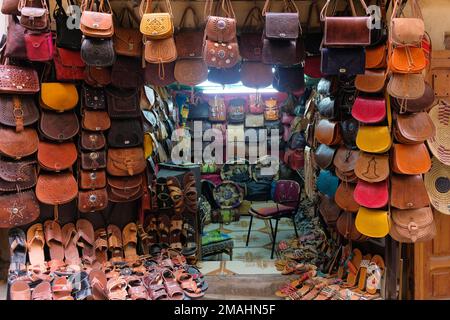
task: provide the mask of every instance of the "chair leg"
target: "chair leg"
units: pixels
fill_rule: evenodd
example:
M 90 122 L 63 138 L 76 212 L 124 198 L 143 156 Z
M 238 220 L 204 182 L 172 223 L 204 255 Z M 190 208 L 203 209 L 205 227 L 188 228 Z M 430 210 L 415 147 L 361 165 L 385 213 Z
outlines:
M 250 235 L 252 226 L 253 216 L 254 215 L 251 215 L 251 219 L 250 220 L 248 232 L 246 242 L 246 247 L 248 246 Z
M 275 231 L 273 235 L 273 239 L 271 255 L 271 259 L 273 259 L 275 244 L 276 244 L 276 240 L 278 225 L 279 219 L 276 219 Z
M 297 238 L 299 238 L 299 237 L 296 225 L 295 218 L 295 214 L 293 217 L 292 215 L 292 220 L 294 227 L 295 233 Z
M 273 228 L 272 221 L 273 220 L 269 219 L 269 223 L 271 232 L 272 239 L 273 238 L 273 234 L 274 232 Z

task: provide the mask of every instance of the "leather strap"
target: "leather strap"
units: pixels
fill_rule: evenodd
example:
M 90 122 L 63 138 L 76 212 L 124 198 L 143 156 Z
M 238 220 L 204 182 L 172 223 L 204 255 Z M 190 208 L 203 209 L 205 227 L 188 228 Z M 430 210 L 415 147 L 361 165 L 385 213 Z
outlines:
M 24 130 L 24 120 L 23 115 L 24 115 L 21 102 L 19 96 L 13 96 L 13 114 L 15 121 L 16 128 L 16 132 L 20 132 Z
M 186 7 L 182 15 L 179 25 L 179 29 L 185 28 L 187 27 L 186 23 L 187 19 L 186 19 L 188 12 L 191 12 L 193 17 L 194 25 L 195 28 L 198 29 L 200 28 L 200 24 L 199 19 L 197 15 L 195 10 L 190 6 Z
M 156 10 L 152 10 L 152 4 L 153 0 L 142 0 L 139 9 L 140 15 L 141 17 L 145 14 L 153 13 L 157 11 Z M 171 5 L 169 0 L 165 0 L 166 9 L 169 14 L 173 17 L 173 14 Z
M 213 4 L 214 0 L 206 0 L 205 3 L 204 12 L 204 16 L 205 20 L 207 20 L 209 16 L 214 15 L 219 16 L 222 11 L 225 14 L 224 17 L 231 18 L 235 18 L 235 13 L 232 5 L 230 0 L 219 0 L 219 1 L 216 6 L 213 15 L 212 13 Z
M 290 7 L 291 8 L 298 14 L 299 12 L 298 8 L 294 1 L 292 0 L 285 0 L 284 3 L 284 11 L 288 11 Z M 267 12 L 270 12 L 270 0 L 266 0 L 262 12 L 262 16 L 265 16 Z
M 327 16 L 327 10 L 331 2 L 331 0 L 327 0 L 321 11 L 320 16 L 321 21 L 325 21 L 325 19 Z M 354 0 L 346 0 L 349 2 L 352 12 L 353 16 L 357 16 L 357 15 L 353 1 Z M 362 6 L 366 12 L 366 14 L 369 14 L 367 5 L 366 4 L 364 0 L 359 0 Z

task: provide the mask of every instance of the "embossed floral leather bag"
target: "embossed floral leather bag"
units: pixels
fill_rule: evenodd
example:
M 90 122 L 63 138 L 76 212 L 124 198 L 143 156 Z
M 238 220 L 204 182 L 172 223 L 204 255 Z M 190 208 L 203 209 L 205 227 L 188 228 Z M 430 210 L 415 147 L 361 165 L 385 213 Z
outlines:
M 131 176 L 139 174 L 144 172 L 146 167 L 146 161 L 145 161 L 143 149 L 138 147 L 136 148 L 131 148 L 121 149 L 111 148 L 108 150 L 107 165 L 107 172 L 114 176 Z
M 78 186 L 76 180 L 71 172 L 47 173 L 47 172 L 39 175 L 36 187 L 36 196 L 39 201 L 45 204 L 54 206 L 59 205 L 65 204 L 70 202 L 76 198 L 78 194 Z
M 34 69 L 23 67 L 8 65 L 0 65 L 0 93 L 21 94 L 33 94 L 39 92 L 40 88 L 38 74 Z
M 113 22 L 112 11 L 108 0 L 100 0 L 98 6 L 99 7 L 95 6 L 95 0 L 83 0 L 81 7 L 82 14 L 80 21 L 80 29 L 84 35 L 88 37 L 99 38 L 103 39 L 112 37 L 114 33 L 114 27 Z
M 140 32 L 148 39 L 165 39 L 173 36 L 174 31 L 172 9 L 169 0 L 165 0 L 165 4 L 167 12 L 152 12 L 152 0 L 145 0 L 141 1 L 140 8 L 140 14 L 142 18 L 140 25 Z
M 40 106 L 45 109 L 52 110 L 58 112 L 62 112 L 74 109 L 77 106 L 79 97 L 78 96 L 78 92 L 74 84 L 51 82 L 42 83 L 42 88 L 40 96 Z
M 14 95 L 0 95 L 0 123 L 5 126 L 14 127 L 17 132 L 23 131 L 25 126 L 28 126 L 36 123 L 39 118 L 39 112 L 32 97 L 23 95 L 22 96 Z
M 106 91 L 107 104 L 108 108 L 108 113 L 111 118 L 136 118 L 141 116 L 141 113 L 139 105 L 139 96 L 137 88 L 131 89 L 127 89 L 107 88 Z
M 33 190 L 10 194 L 5 194 L 0 196 L 0 228 L 11 228 L 26 225 L 36 220 L 40 214 L 40 208 Z
M 12 161 L 0 160 L 0 191 L 5 192 L 16 192 L 33 188 L 36 184 L 37 179 L 36 168 L 36 162 L 33 160 L 16 161 Z
M 96 67 L 107 67 L 113 65 L 116 58 L 115 52 L 113 46 L 113 41 L 110 39 L 100 39 L 83 37 L 81 48 L 81 57 L 84 62 L 89 66 Z
M 20 24 L 28 30 L 39 31 L 41 32 L 49 28 L 50 21 L 49 18 L 49 11 L 47 6 L 47 2 L 44 0 L 34 2 L 25 0 L 20 0 L 18 4 L 18 9 L 20 12 Z
M 181 84 L 190 86 L 194 86 L 199 84 L 207 80 L 208 76 L 208 68 L 203 59 L 181 59 L 176 61 L 175 65 L 174 74 L 175 79 Z

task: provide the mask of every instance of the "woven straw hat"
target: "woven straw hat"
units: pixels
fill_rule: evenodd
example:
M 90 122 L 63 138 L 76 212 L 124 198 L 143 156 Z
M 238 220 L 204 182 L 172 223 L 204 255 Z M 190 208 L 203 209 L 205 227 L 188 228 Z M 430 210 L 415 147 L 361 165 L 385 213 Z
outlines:
M 435 157 L 440 161 L 446 165 L 450 167 L 450 104 L 442 101 L 435 106 L 428 112 L 436 128 L 436 132 L 435 136 L 427 140 L 429 148 Z
M 431 203 L 436 210 L 446 215 L 450 215 L 450 166 L 447 166 L 439 161 L 437 158 L 433 157 L 431 170 L 425 174 L 424 180 L 427 191 L 430 198 Z

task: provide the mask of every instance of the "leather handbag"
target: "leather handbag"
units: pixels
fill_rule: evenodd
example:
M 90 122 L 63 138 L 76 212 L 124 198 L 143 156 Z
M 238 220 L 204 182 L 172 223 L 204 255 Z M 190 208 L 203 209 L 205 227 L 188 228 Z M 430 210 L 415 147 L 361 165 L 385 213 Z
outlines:
M 80 51 L 75 51 L 62 48 L 56 47 L 54 57 L 54 62 L 56 77 L 57 81 L 76 81 L 84 79 L 85 64 L 81 58 Z
M 258 62 L 244 61 L 241 66 L 240 76 L 243 85 L 247 87 L 256 89 L 268 87 L 272 84 L 273 80 L 272 66 L 268 65 Z
M 359 151 L 350 149 L 344 146 L 341 146 L 337 151 L 334 158 L 333 163 L 337 170 L 338 170 L 343 173 L 347 173 L 354 172 L 356 164 L 359 158 Z
M 85 109 L 82 113 L 82 128 L 86 130 L 93 131 L 105 131 L 109 129 L 111 125 L 111 121 L 109 116 L 107 112 L 103 111 L 89 110 Z
M 333 163 L 333 161 L 336 151 L 336 149 L 326 145 L 327 144 L 320 144 L 317 148 L 314 153 L 314 160 L 317 165 L 320 169 L 327 169 L 331 167 Z
M 140 60 L 133 57 L 119 56 L 115 61 L 112 67 L 111 78 L 111 84 L 116 87 L 121 88 L 134 88 L 141 87 L 144 83 L 144 78 L 143 71 L 141 65 Z M 126 77 L 123 76 L 126 74 Z
M 357 120 L 363 123 L 378 123 L 384 120 L 386 116 L 386 108 L 385 99 L 382 97 L 375 97 L 377 98 L 357 96 L 351 112 L 353 117 Z
M 95 0 L 83 0 L 81 5 L 81 9 L 82 13 L 80 20 L 80 29 L 84 36 L 88 37 L 105 39 L 113 37 L 114 32 L 114 27 L 113 23 L 112 10 L 108 0 L 100 0 L 98 6 L 94 12 L 94 6 Z
M 429 109 L 433 106 L 435 100 L 435 96 L 433 88 L 427 83 L 424 83 L 424 87 L 425 86 L 423 95 L 417 98 L 398 98 L 392 99 L 394 109 L 401 114 L 406 113 L 414 113 L 423 111 L 427 111 Z
M 270 0 L 266 0 L 262 13 L 265 18 L 265 37 L 270 40 L 296 40 L 299 36 L 300 23 L 299 22 L 299 12 L 297 7 L 294 1 L 290 1 L 284 6 L 289 6 L 296 12 L 269 12 L 270 8 Z
M 410 243 L 427 242 L 434 238 L 437 232 L 436 225 L 433 216 L 433 212 L 429 206 L 424 208 L 405 210 L 401 210 L 393 209 L 391 215 L 391 228 L 389 234 L 393 239 L 402 243 Z
M 104 90 L 103 88 L 98 88 L 92 87 L 86 84 L 82 84 L 82 107 L 91 109 L 96 110 L 106 110 L 106 99 L 105 95 Z
M 425 35 L 425 27 L 420 7 L 416 0 L 409 0 L 410 5 L 411 9 L 412 17 L 400 17 L 401 11 L 399 7 L 399 2 L 397 1 L 394 2 L 393 9 L 391 17 L 390 34 L 390 38 L 393 44 L 397 46 L 421 46 L 423 39 Z
M 78 209 L 81 213 L 85 213 L 101 211 L 107 208 L 108 204 L 108 196 L 106 188 L 94 190 L 84 191 L 79 191 L 78 196 Z
M 84 79 L 86 83 L 90 86 L 95 87 L 102 87 L 106 86 L 111 83 L 111 68 L 106 67 L 102 67 L 86 66 L 84 74 Z
M 245 119 L 246 103 L 246 99 L 237 98 L 229 101 L 228 107 L 227 110 L 227 117 L 228 123 L 243 123 Z
M 122 10 L 119 18 L 118 24 L 114 28 L 113 43 L 114 41 L 114 49 L 117 55 L 140 58 L 142 54 L 142 35 L 139 30 L 134 28 L 135 25 L 139 25 L 139 21 L 135 17 L 134 13 L 127 7 Z M 129 20 L 126 26 L 125 24 L 125 19 Z
M 49 171 L 53 171 L 57 172 L 72 168 L 77 159 L 77 151 L 74 142 L 54 143 L 40 141 L 38 149 L 37 158 L 39 165 L 44 169 Z
M 359 129 L 359 123 L 356 119 L 352 118 L 350 118 L 341 122 L 340 121 L 342 135 L 342 139 L 343 141 L 345 146 L 349 148 L 354 149 L 357 147 L 356 140 Z
M 167 12 L 152 12 L 152 0 L 146 0 L 141 2 L 139 10 L 141 18 L 140 28 L 140 32 L 148 39 L 156 40 L 161 39 L 166 39 L 172 37 L 174 30 L 173 21 L 173 17 L 171 5 L 169 0 L 165 0 L 165 4 Z
M 127 148 L 140 146 L 143 144 L 143 140 L 144 134 L 140 120 L 132 119 L 128 119 L 126 120 L 113 120 L 109 131 L 107 136 L 108 146 L 114 148 Z
M 389 168 L 389 159 L 388 155 L 375 154 L 369 153 L 361 152 L 356 162 L 354 171 L 357 177 L 362 180 L 372 183 L 379 182 L 386 180 L 389 176 L 390 171 Z
M 359 203 L 355 201 L 354 196 L 354 192 L 356 187 L 355 184 L 354 184 L 342 182 L 341 183 L 337 189 L 336 192 L 334 199 L 337 206 L 341 209 L 348 212 L 358 212 L 358 211 L 360 207 Z
M 76 181 L 72 173 L 68 172 L 50 173 L 46 172 L 39 175 L 36 187 L 36 196 L 39 202 L 49 205 L 55 206 L 65 204 L 70 202 L 76 198 L 78 194 L 78 186 Z
M 296 41 L 292 40 L 275 40 L 263 39 L 262 62 L 266 64 L 272 65 L 289 66 L 295 65 L 301 63 L 301 59 L 302 57 L 298 54 Z
M 83 130 L 81 132 L 80 139 L 80 143 L 81 149 L 89 151 L 97 151 L 104 148 L 106 144 L 106 139 L 103 133 L 101 132 L 95 132 Z
M 208 102 L 210 107 L 209 110 L 209 120 L 211 121 L 222 122 L 226 121 L 226 107 L 224 99 L 220 97 L 216 96 Z
M 144 73 L 145 84 L 152 85 L 162 87 L 167 86 L 177 81 L 174 76 L 174 70 L 176 63 L 172 62 L 170 63 L 154 64 L 150 63 L 146 65 Z
M 318 209 L 327 226 L 331 227 L 335 227 L 340 214 L 341 213 L 341 209 L 337 206 L 333 198 L 329 197 L 325 195 L 320 195 L 320 200 Z
M 339 124 L 339 122 L 332 122 L 326 119 L 321 119 L 317 124 L 314 131 L 316 140 L 321 143 L 328 145 L 334 145 L 339 144 L 342 138 L 341 131 Z
M 47 6 L 47 2 L 44 0 L 36 1 L 36 2 L 24 0 L 20 0 L 18 4 L 18 11 L 20 11 L 20 24 L 25 28 L 29 30 L 41 32 L 48 29 L 50 24 L 48 7 Z M 32 6 L 27 6 L 30 4 Z
M 100 189 L 106 187 L 106 170 L 88 171 L 84 170 L 80 170 L 80 174 L 79 179 L 80 189 L 87 190 Z
M 174 72 L 174 76 L 177 82 L 183 85 L 194 86 L 199 84 L 207 80 L 208 76 L 208 69 L 206 63 L 201 59 L 182 59 L 176 61 L 175 66 Z
M 37 179 L 36 166 L 36 162 L 28 160 L 22 161 L 10 161 L 0 160 L 0 192 L 18 192 L 32 188 L 36 185 Z
M 335 194 L 338 187 L 339 181 L 339 180 L 331 171 L 322 169 L 319 174 L 316 180 L 316 184 L 317 190 L 321 193 L 333 198 Z
M 25 28 L 20 24 L 18 19 L 16 15 L 12 15 L 8 17 L 8 23 L 5 48 L 4 52 L 4 56 L 8 58 L 14 58 L 23 60 L 27 59 L 27 54 L 25 40 Z M 8 1 L 3 1 L 4 3 Z M 17 11 L 17 5 L 16 8 Z
M 78 96 L 78 92 L 75 85 L 67 83 L 48 82 L 46 83 L 42 83 L 42 87 L 40 97 L 40 105 L 42 108 L 58 112 L 62 112 L 74 109 L 77 106 L 79 98 Z
M 207 19 L 205 30 L 205 37 L 209 40 L 214 42 L 223 43 L 235 42 L 236 36 L 236 31 L 237 23 L 235 17 L 235 13 L 232 6 L 231 1 L 227 0 L 220 0 L 217 5 L 213 16 L 212 11 L 213 1 L 209 0 L 205 3 L 204 15 Z M 221 7 L 225 15 L 223 16 L 219 16 L 220 12 Z
M 239 43 L 240 53 L 244 61 L 261 62 L 262 56 L 262 36 L 264 24 L 262 17 L 262 13 L 259 7 L 255 6 L 249 11 L 242 27 L 241 33 L 239 39 Z
M 430 206 L 430 201 L 425 184 L 421 175 L 397 175 L 393 174 L 391 177 L 391 187 L 390 202 L 391 206 L 402 210 L 409 209 L 419 209 L 425 207 Z
M 371 209 L 381 208 L 387 205 L 389 197 L 388 186 L 388 179 L 380 182 L 370 183 L 363 180 L 359 180 L 355 188 L 353 195 L 354 199 L 358 204 L 367 208 L 373 208 Z
M 108 177 L 107 181 L 108 187 L 108 193 L 109 201 L 116 203 L 128 202 L 133 201 L 143 196 L 142 179 L 142 175 L 137 175 L 130 177 Z
M 423 142 L 419 144 L 413 144 L 409 145 L 401 144 L 394 144 L 392 151 L 391 162 L 391 167 L 393 172 L 401 174 L 412 175 L 423 174 L 429 171 L 431 167 L 431 161 L 429 153 L 427 148 Z
M 435 136 L 436 130 L 435 126 L 433 122 L 427 112 L 419 112 L 415 113 L 406 115 L 396 115 L 396 119 L 394 127 L 394 136 L 397 141 L 403 144 L 414 144 L 421 143 Z
M 373 238 L 383 238 L 389 233 L 390 225 L 390 220 L 388 215 L 388 211 L 384 210 L 370 209 L 364 207 L 360 207 L 355 220 L 355 224 L 356 228 L 360 233 Z
M 397 73 L 393 73 L 388 83 L 387 87 L 387 91 L 389 95 L 395 98 L 402 99 L 418 99 L 424 96 L 425 92 L 425 85 L 424 76 L 419 73 L 409 73 L 403 74 Z
M 349 76 L 361 74 L 364 74 L 365 70 L 365 49 L 361 47 L 356 48 L 322 48 L 321 53 L 322 60 L 321 61 L 321 73 L 328 75 L 345 75 Z
M 210 67 L 209 70 L 208 77 L 208 81 L 215 83 L 218 83 L 224 85 L 229 84 L 233 84 L 237 83 L 241 80 L 241 76 L 240 69 L 241 65 L 237 63 L 234 67 L 228 68 L 218 68 Z
M 368 237 L 360 233 L 357 229 L 355 225 L 355 220 L 356 218 L 354 213 L 350 212 L 343 211 L 340 215 L 336 223 L 336 227 L 339 234 L 343 236 L 344 238 L 352 241 L 359 242 L 367 241 Z
M 237 41 L 227 43 L 223 42 L 221 43 L 208 40 L 207 39 L 204 45 L 203 58 L 208 67 L 219 68 L 231 68 L 235 66 L 240 61 L 239 48 Z
M 391 52 L 388 63 L 389 65 L 389 69 L 396 73 L 421 73 L 425 69 L 427 64 L 424 52 L 422 48 L 408 47 L 402 47 L 400 48 L 394 48 Z
M 74 112 L 56 113 L 46 111 L 42 110 L 39 126 L 40 133 L 46 138 L 50 140 L 59 142 L 71 139 L 78 134 L 79 128 L 79 124 L 77 116 Z
M 316 106 L 319 113 L 322 117 L 329 119 L 333 119 L 336 117 L 337 113 L 337 105 L 335 108 L 335 99 L 332 97 L 326 97 L 322 99 L 321 99 Z
M 178 56 L 181 59 L 185 59 L 202 58 L 202 53 L 203 39 L 204 33 L 201 29 L 199 19 L 197 15 L 195 10 L 189 5 L 184 11 L 180 21 L 177 34 L 175 36 L 175 40 Z M 188 12 L 191 12 L 193 19 L 194 24 L 193 28 L 187 28 L 187 18 Z
M 18 10 L 18 8 L 19 0 L 3 0 L 1 6 L 1 13 L 5 15 L 20 15 L 20 13 Z
M 264 127 L 264 118 L 263 114 L 251 114 L 247 113 L 246 115 L 245 113 L 245 127 L 254 128 Z
M 122 119 L 129 118 L 137 118 L 141 116 L 141 113 L 139 105 L 139 96 L 137 88 L 131 89 L 119 89 L 107 88 L 106 93 L 108 113 L 111 118 L 118 118 Z
M 112 148 L 108 149 L 107 166 L 107 172 L 114 176 L 131 176 L 139 174 L 144 172 L 146 167 L 146 161 L 144 157 L 144 153 L 142 148 L 132 148 L 120 149 Z
M 81 168 L 84 170 L 95 170 L 102 169 L 106 168 L 106 152 L 104 151 L 95 151 L 93 152 L 81 152 Z
M 30 190 L 30 191 L 8 194 L 4 194 L 0 196 L 0 228 L 11 228 L 26 225 L 38 219 L 40 212 L 40 208 L 35 195 L 34 191 Z
M 23 67 L 8 65 L 0 65 L 0 93 L 5 94 L 33 94 L 39 92 L 40 88 L 38 74 L 34 69 Z
M 357 74 L 355 81 L 355 86 L 357 90 L 368 93 L 377 93 L 383 90 L 385 86 L 386 78 L 386 74 L 385 70 L 370 70 L 366 69 L 364 74 Z
M 389 150 L 392 144 L 392 141 L 390 132 L 389 127 L 385 126 L 361 126 L 358 131 L 356 139 L 356 143 L 359 149 L 366 152 L 375 153 L 383 153 Z
M 93 38 L 83 37 L 81 48 L 81 57 L 85 64 L 89 66 L 98 67 L 107 67 L 113 65 L 116 58 L 112 40 L 110 39 L 99 39 Z
M 21 96 L 13 95 L 15 96 L 7 95 L 0 95 L 0 123 L 5 126 L 14 127 L 17 132 L 23 131 L 25 126 L 31 125 L 37 122 L 39 118 L 39 112 L 32 97 L 32 96 L 21 95 Z
M 296 66 L 288 67 L 276 66 L 272 84 L 275 89 L 282 92 L 293 93 L 297 95 L 302 94 L 305 88 L 304 75 L 304 69 L 300 66 Z
M 303 169 L 305 164 L 304 151 L 303 149 L 298 149 L 292 150 L 288 149 L 284 155 L 283 161 L 294 171 L 298 170 Z
M 20 159 L 24 157 L 29 156 L 35 153 L 38 149 L 38 145 L 39 141 L 38 136 L 36 130 L 30 128 L 26 128 L 19 132 L 12 128 L 0 127 L 0 134 L 2 138 L 0 141 L 0 154 L 10 158 L 16 159 Z
M 145 42 L 144 56 L 146 62 L 156 64 L 169 63 L 175 61 L 177 58 L 177 54 L 175 42 L 172 36 L 168 38 L 149 40 Z
M 327 0 L 321 11 L 321 19 L 324 23 L 324 32 L 323 45 L 331 47 L 334 46 L 368 46 L 371 42 L 371 30 L 369 29 L 370 21 L 370 17 L 367 16 L 357 17 L 353 3 L 353 0 L 349 0 L 353 15 L 352 17 L 344 17 L 340 16 L 331 17 L 327 16 L 327 10 L 332 0 Z M 365 11 L 368 12 L 368 9 L 364 1 L 365 0 L 360 0 L 360 2 Z
M 304 66 L 304 72 L 307 76 L 318 79 L 322 78 L 323 75 L 321 71 L 321 55 L 317 55 L 319 56 L 306 56 Z
M 365 67 L 367 69 L 383 69 L 387 67 L 387 49 L 386 44 L 381 44 L 381 45 L 374 47 L 366 48 L 366 52 Z
M 68 25 L 69 18 L 67 15 L 61 0 L 55 0 L 55 8 L 53 12 L 53 18 L 55 19 L 56 29 L 56 45 L 58 48 L 62 48 L 79 51 L 81 48 L 82 31 L 78 28 L 69 28 Z M 68 6 L 75 6 L 76 4 L 74 0 L 67 0 Z

